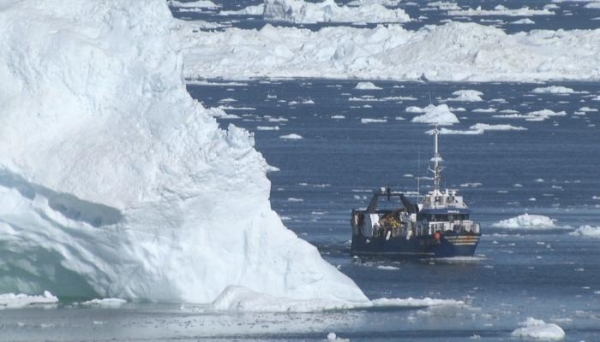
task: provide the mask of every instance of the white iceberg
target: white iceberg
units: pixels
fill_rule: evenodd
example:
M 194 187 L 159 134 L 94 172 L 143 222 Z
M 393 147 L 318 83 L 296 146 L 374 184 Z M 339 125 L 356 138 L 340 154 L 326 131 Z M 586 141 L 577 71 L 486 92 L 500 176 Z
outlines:
M 190 97 L 183 84 L 181 47 L 176 36 L 176 24 L 164 0 L 121 1 L 117 0 L 31 0 L 6 2 L 0 7 L 0 138 L 0 245 L 15 257 L 2 261 L 15 276 L 2 276 L 1 291 L 36 293 L 42 286 L 59 295 L 68 295 L 75 285 L 89 297 L 117 298 L 209 303 L 229 286 L 244 286 L 253 291 L 300 300 L 367 302 L 367 298 L 351 280 L 321 258 L 317 249 L 287 230 L 269 204 L 270 183 L 265 174 L 271 169 L 255 149 L 252 134 L 231 124 L 226 131 L 221 129 L 211 113 Z
M 556 227 L 555 220 L 543 215 L 532 215 L 525 213 L 525 214 L 512 218 L 500 221 L 491 226 L 501 228 L 522 229 L 550 229 Z
M 535 319 L 529 316 L 526 321 L 521 323 L 522 327 L 517 329 L 513 331 L 511 335 L 515 337 L 538 340 L 561 340 L 565 338 L 565 333 L 563 329 L 557 325 L 552 323 L 546 323 L 542 320 Z
M 473 102 L 477 102 L 482 101 L 484 100 L 480 97 L 484 95 L 483 94 L 482 92 L 475 90 L 459 90 L 452 93 L 452 94 L 456 97 L 447 99 L 447 101 L 452 101 Z
M 586 225 L 578 228 L 574 231 L 570 233 L 570 235 L 581 236 L 600 238 L 600 227 L 596 227 L 588 225 Z
M 442 104 L 437 106 L 433 105 L 428 105 L 425 109 L 425 114 L 418 116 L 414 117 L 410 122 L 419 123 L 426 123 L 442 125 L 451 125 L 459 122 L 458 118 L 451 112 L 446 104 Z

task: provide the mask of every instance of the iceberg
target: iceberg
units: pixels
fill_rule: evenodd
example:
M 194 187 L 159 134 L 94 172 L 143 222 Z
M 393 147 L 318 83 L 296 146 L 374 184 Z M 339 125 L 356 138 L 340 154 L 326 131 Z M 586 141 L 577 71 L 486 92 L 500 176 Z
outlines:
M 526 321 L 521 323 L 522 327 L 515 330 L 510 334 L 514 337 L 517 337 L 536 340 L 542 340 L 546 341 L 553 340 L 561 340 L 565 338 L 565 333 L 563 329 L 557 325 L 552 323 L 547 323 L 542 320 L 535 319 L 529 316 Z
M 223 15 L 262 15 L 265 20 L 276 22 L 288 22 L 300 24 L 327 22 L 349 23 L 354 22 L 377 23 L 401 23 L 410 21 L 410 18 L 403 9 L 388 9 L 384 5 L 373 1 L 369 1 L 364 3 L 354 3 L 353 6 L 340 6 L 333 0 L 325 0 L 317 3 L 307 2 L 300 0 L 265 0 L 264 4 L 251 6 L 238 11 L 224 11 L 220 13 Z
M 180 34 L 185 46 L 185 76 L 189 79 L 215 78 L 240 79 L 259 77 L 279 78 L 298 77 L 317 77 L 376 80 L 380 79 L 397 80 L 462 81 L 506 81 L 527 82 L 557 80 L 580 80 L 591 81 L 600 79 L 600 70 L 596 58 L 600 53 L 600 29 L 586 30 L 537 30 L 508 34 L 498 28 L 472 23 L 450 22 L 444 25 L 428 25 L 416 31 L 404 29 L 401 25 L 379 25 L 373 28 L 339 27 L 326 27 L 315 31 L 303 28 L 266 26 L 259 30 L 245 30 L 237 28 L 230 28 L 215 32 L 199 32 L 185 25 L 181 26 Z
M 425 114 L 418 116 L 414 117 L 410 122 L 419 123 L 425 123 L 443 125 L 451 125 L 455 123 L 459 123 L 459 121 L 455 114 L 451 112 L 446 104 L 442 104 L 437 106 L 433 105 L 429 105 L 424 108 Z
M 182 71 L 182 58 L 176 24 L 164 0 L 119 1 L 115 0 L 29 0 L 4 2 L 0 9 L 0 122 L 0 252 L 3 261 L 0 292 L 39 293 L 46 289 L 57 295 L 175 302 L 210 303 L 230 286 L 242 286 L 250 291 L 299 300 L 364 302 L 368 300 L 355 283 L 321 258 L 316 248 L 287 229 L 269 204 L 270 183 L 265 174 L 270 168 L 255 146 L 252 134 L 231 124 L 222 130 L 214 118 L 221 109 L 205 109 L 186 92 Z
M 555 228 L 555 220 L 543 215 L 530 215 L 526 213 L 525 214 L 512 218 L 500 221 L 491 226 L 500 228 L 523 229 L 548 229 Z

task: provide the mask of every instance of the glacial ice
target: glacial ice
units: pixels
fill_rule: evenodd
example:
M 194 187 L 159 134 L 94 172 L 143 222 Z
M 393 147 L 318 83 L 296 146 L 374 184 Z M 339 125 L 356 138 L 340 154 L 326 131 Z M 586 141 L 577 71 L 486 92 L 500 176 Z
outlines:
M 265 174 L 271 168 L 254 148 L 253 135 L 233 125 L 221 130 L 213 117 L 224 114 L 220 109 L 205 109 L 188 95 L 183 81 L 181 47 L 176 36 L 176 25 L 164 0 L 119 1 L 115 0 L 31 0 L 4 2 L 0 9 L 0 122 L 0 241 L 3 265 L 0 292 L 40 293 L 47 288 L 57 295 L 210 303 L 229 286 L 244 286 L 247 290 L 298 300 L 364 302 L 368 300 L 354 282 L 323 260 L 316 249 L 285 228 L 269 202 L 270 183 Z

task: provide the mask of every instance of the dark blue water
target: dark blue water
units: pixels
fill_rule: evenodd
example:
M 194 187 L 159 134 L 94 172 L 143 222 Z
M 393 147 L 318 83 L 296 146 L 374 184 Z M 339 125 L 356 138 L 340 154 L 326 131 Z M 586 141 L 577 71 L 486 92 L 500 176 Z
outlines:
M 600 336 L 600 239 L 569 235 L 574 229 L 584 225 L 600 226 L 600 182 L 597 177 L 600 113 L 577 114 L 582 107 L 597 108 L 600 102 L 593 100 L 600 92 L 600 85 L 591 83 L 554 83 L 550 84 L 373 82 L 382 90 L 354 90 L 358 81 L 313 79 L 277 81 L 249 81 L 242 85 L 188 85 L 189 93 L 209 107 L 225 105 L 228 113 L 239 115 L 239 119 L 219 120 L 224 128 L 231 122 L 254 132 L 257 146 L 270 164 L 281 170 L 268 175 L 272 182 L 271 203 L 288 227 L 318 247 L 325 258 L 355 280 L 369 297 L 430 297 L 463 300 L 471 305 L 470 309 L 422 313 L 429 316 L 424 327 L 398 322 L 419 314 L 414 312 L 371 312 L 368 319 L 382 324 L 369 325 L 367 336 L 349 334 L 352 340 L 463 340 L 475 334 L 487 340 L 506 340 L 519 323 L 529 316 L 560 324 L 567 332 L 568 340 L 594 340 Z M 348 254 L 351 234 L 349 222 L 351 208 L 367 206 L 370 190 L 385 186 L 405 191 L 417 191 L 416 177 L 424 175 L 433 147 L 429 125 L 410 122 L 416 114 L 406 112 L 406 107 L 443 103 L 465 111 L 455 111 L 461 122 L 447 128 L 462 131 L 477 123 L 510 125 L 527 129 L 516 131 L 487 131 L 481 135 L 441 135 L 440 151 L 445 160 L 444 185 L 461 191 L 474 213 L 472 217 L 481 222 L 484 235 L 476 253 L 479 259 L 452 263 L 431 261 L 406 263 L 353 259 Z M 544 215 L 556 220 L 556 229 L 546 230 L 493 228 L 492 224 L 524 213 Z M 499 118 L 503 109 L 525 114 L 545 109 L 566 113 L 540 122 L 528 121 L 522 118 Z M 480 90 L 483 102 L 447 101 L 456 90 Z M 573 95 L 533 94 L 532 89 L 556 85 L 574 89 Z M 287 140 L 280 136 L 299 134 L 303 139 Z M 365 123 L 360 119 L 379 119 L 387 122 Z M 475 109 L 495 109 L 494 113 L 481 113 Z M 276 130 L 258 129 L 265 126 L 280 128 Z M 378 266 L 391 266 L 398 269 L 383 269 Z M 222 102 L 233 98 L 237 102 Z

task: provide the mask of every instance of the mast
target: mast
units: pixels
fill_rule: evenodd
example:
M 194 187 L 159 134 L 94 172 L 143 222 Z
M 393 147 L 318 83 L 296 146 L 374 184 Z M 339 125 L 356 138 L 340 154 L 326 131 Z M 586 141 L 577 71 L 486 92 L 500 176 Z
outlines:
M 441 163 L 443 160 L 439 152 L 438 147 L 438 137 L 440 132 L 436 124 L 433 131 L 434 139 L 434 155 L 431 161 L 433 164 L 433 168 L 429 168 L 429 171 L 433 173 L 434 186 L 434 190 L 437 194 L 439 191 L 441 179 L 441 172 L 443 169 Z

